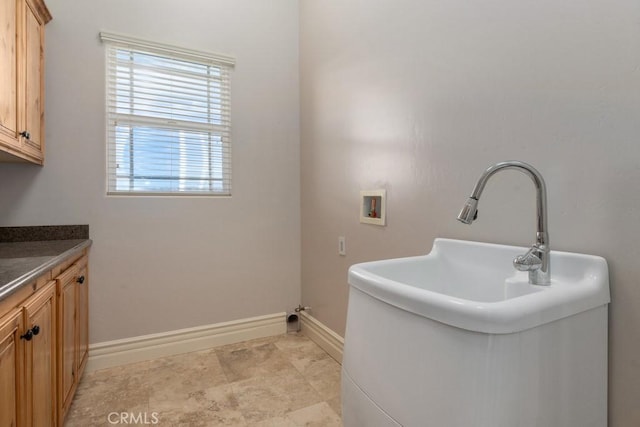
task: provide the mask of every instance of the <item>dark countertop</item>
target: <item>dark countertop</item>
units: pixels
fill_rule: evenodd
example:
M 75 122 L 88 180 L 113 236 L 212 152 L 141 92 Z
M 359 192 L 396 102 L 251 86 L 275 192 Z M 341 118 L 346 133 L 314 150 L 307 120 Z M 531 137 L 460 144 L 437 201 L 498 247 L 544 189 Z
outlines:
M 46 226 L 29 226 L 7 227 L 0 227 L 0 242 L 19 242 L 42 241 L 60 240 L 89 239 L 89 225 L 48 225 Z
M 9 242 L 0 242 L 0 301 L 21 287 L 32 281 L 44 273 L 91 245 L 92 241 L 88 239 L 53 240 L 37 241 Z

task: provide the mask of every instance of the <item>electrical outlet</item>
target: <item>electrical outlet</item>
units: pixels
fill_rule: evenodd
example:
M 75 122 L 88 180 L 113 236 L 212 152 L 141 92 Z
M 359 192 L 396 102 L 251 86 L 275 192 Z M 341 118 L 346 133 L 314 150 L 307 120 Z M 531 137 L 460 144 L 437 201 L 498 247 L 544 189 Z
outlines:
M 344 236 L 339 236 L 338 241 L 338 254 L 342 256 L 345 256 L 346 254 L 346 241 Z

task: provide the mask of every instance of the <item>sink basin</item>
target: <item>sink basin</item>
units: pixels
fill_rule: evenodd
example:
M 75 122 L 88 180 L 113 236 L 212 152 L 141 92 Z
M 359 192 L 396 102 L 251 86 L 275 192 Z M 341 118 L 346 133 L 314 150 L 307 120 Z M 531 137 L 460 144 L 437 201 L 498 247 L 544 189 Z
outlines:
M 514 269 L 511 261 L 529 248 L 440 238 L 434 241 L 432 250 L 428 255 L 363 263 L 352 266 L 349 270 L 349 283 L 354 287 L 372 296 L 397 307 L 459 328 L 488 333 L 509 333 L 530 328 L 609 303 L 610 299 L 607 262 L 602 258 L 590 255 L 552 251 L 550 256 L 551 274 L 551 286 L 532 285 L 528 283 L 528 274 Z
M 528 273 L 515 270 L 511 261 L 529 248 L 437 238 L 429 255 L 356 264 L 350 268 L 348 278 L 350 286 L 342 372 L 342 411 L 344 427 L 374 426 L 387 427 L 427 425 L 453 427 L 538 427 L 561 426 L 601 427 L 607 424 L 607 361 L 609 284 L 607 263 L 602 257 L 554 251 L 550 252 L 550 285 L 530 285 Z

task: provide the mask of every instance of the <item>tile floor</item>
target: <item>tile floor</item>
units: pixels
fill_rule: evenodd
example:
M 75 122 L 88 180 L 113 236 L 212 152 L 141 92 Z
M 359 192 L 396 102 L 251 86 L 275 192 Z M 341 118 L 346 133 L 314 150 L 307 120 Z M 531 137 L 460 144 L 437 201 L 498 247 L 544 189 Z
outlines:
M 204 426 L 285 426 L 315 426 L 322 427 L 341 426 L 340 385 L 340 365 L 312 341 L 300 334 L 289 334 L 273 337 L 263 338 L 206 350 L 137 363 L 84 374 L 66 419 L 65 427 L 84 427 L 122 425 L 147 425 L 191 427 Z

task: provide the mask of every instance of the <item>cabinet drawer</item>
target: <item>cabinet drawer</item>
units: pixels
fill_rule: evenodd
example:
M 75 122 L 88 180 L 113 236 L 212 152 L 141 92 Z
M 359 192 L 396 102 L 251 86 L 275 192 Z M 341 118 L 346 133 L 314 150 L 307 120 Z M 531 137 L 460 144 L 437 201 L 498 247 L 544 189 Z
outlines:
M 60 275 L 67 272 L 66 271 L 66 270 L 82 257 L 84 252 L 82 253 L 76 254 L 76 255 L 61 263 L 52 269 L 52 277 L 56 279 L 57 280 Z
M 19 307 L 23 302 L 37 291 L 44 287 L 51 279 L 51 273 L 49 270 L 48 272 L 39 277 L 34 281 L 21 287 L 14 293 L 4 299 L 0 300 L 0 318 L 10 310 L 13 308 Z
M 88 263 L 88 257 L 87 255 L 83 255 L 82 257 L 75 262 L 76 267 L 80 270 L 86 267 Z
M 72 281 L 77 277 L 78 272 L 78 268 L 75 264 L 70 266 L 65 270 L 54 278 L 58 283 L 59 286 L 63 286 L 68 283 Z

